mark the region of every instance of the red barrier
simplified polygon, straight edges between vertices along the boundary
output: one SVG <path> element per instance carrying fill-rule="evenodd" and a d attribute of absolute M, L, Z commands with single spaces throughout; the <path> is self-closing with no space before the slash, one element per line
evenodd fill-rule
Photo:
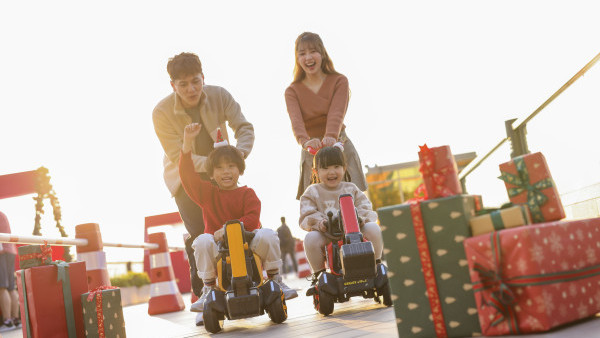
<path fill-rule="evenodd" d="M 302 241 L 300 240 L 296 240 L 296 248 L 295 246 L 297 264 L 298 268 L 298 276 L 299 278 L 303 278 L 311 275 L 311 272 L 310 267 L 307 260 Z"/>
<path fill-rule="evenodd" d="M 191 290 L 191 279 L 190 281 L 189 262 L 185 258 L 182 252 L 171 252 L 170 254 L 177 285 L 181 293 L 189 293 Z M 144 241 L 148 243 L 148 228 L 157 226 L 182 224 L 183 222 L 178 212 L 171 213 L 149 216 L 145 217 Z M 144 271 L 150 274 L 149 254 L 149 250 L 144 250 Z"/>
<path fill-rule="evenodd" d="M 37 170 L 23 172 L 12 174 L 4 175 L 0 175 L 0 199 L 20 196 L 37 192 L 36 191 L 36 186 Z"/>
<path fill-rule="evenodd" d="M 95 223 L 78 224 L 75 228 L 76 234 L 76 238 L 87 239 L 89 244 L 86 246 L 76 246 L 77 256 L 77 260 L 86 262 L 87 279 L 88 289 L 90 291 L 102 286 L 111 286 L 110 279 L 107 268 L 106 255 L 103 249 L 103 244 L 101 235 L 99 225 Z"/>

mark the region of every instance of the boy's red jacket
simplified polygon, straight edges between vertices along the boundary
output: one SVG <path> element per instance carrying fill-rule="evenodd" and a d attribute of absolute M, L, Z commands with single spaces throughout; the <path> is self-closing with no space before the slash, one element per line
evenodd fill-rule
<path fill-rule="evenodd" d="M 217 186 L 208 181 L 202 179 L 199 174 L 195 171 L 190 152 L 186 154 L 182 152 L 180 156 L 179 165 L 179 171 L 183 187 L 192 200 L 202 208 L 205 225 L 204 233 L 212 234 L 223 226 L 227 221 L 236 219 L 242 222 L 246 231 L 251 231 L 260 228 L 260 219 L 261 203 L 253 189 L 244 186 L 233 190 L 222 190 Z"/>

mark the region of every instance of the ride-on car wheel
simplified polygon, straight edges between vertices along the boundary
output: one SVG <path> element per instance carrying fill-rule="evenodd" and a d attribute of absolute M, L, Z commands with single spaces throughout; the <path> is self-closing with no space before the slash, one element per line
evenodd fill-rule
<path fill-rule="evenodd" d="M 326 316 L 332 313 L 334 309 L 334 300 L 333 296 L 328 293 L 321 290 L 319 290 L 318 295 L 318 312 Z"/>
<path fill-rule="evenodd" d="M 267 311 L 270 319 L 275 323 L 281 323 L 287 319 L 287 307 L 285 302 L 283 293 L 281 293 L 281 297 L 277 299 L 267 306 Z"/>
<path fill-rule="evenodd" d="M 388 281 L 380 290 L 376 290 L 378 291 L 377 293 L 381 295 L 383 299 L 383 304 L 386 306 L 392 306 L 393 304 L 391 296 L 391 292 L 389 284 L 389 282 Z"/>
<path fill-rule="evenodd" d="M 204 309 L 203 314 L 204 326 L 207 331 L 211 333 L 216 333 L 222 330 L 222 324 L 219 317 L 220 317 L 219 313 L 205 306 Z"/>

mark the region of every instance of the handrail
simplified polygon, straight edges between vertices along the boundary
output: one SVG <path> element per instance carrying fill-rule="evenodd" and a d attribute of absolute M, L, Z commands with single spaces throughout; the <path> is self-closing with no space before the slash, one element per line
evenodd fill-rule
<path fill-rule="evenodd" d="M 599 53 L 571 78 L 533 112 L 526 117 L 518 119 L 512 123 L 513 131 L 524 126 L 548 105 L 557 97 L 588 71 L 600 58 L 600 53 Z M 462 169 L 458 175 L 459 180 L 463 181 L 466 177 L 468 175 L 472 172 L 485 160 L 501 146 L 505 142 L 510 139 L 509 137 L 505 137 L 498 142 L 493 148 L 482 156 L 478 156 Z"/>
<path fill-rule="evenodd" d="M 61 237 L 59 238 L 27 235 L 19 235 L 4 233 L 0 233 L 0 242 L 23 244 L 46 244 L 58 246 L 85 246 L 89 244 L 87 239 Z M 139 244 L 127 243 L 121 243 L 103 242 L 104 247 L 136 248 L 141 248 L 150 250 L 159 248 L 159 245 L 155 243 L 143 243 Z M 177 251 L 184 250 L 185 247 L 169 246 L 168 249 Z"/>

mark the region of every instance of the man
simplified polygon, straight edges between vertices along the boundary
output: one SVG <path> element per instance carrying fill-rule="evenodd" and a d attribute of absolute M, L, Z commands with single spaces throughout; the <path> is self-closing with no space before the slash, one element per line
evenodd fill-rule
<path fill-rule="evenodd" d="M 181 53 L 168 60 L 167 68 L 173 92 L 158 103 L 152 114 L 155 131 L 165 152 L 164 163 L 164 180 L 176 203 L 185 226 L 190 236 L 186 241 L 186 251 L 189 258 L 193 292 L 200 298 L 203 285 L 196 272 L 193 250 L 190 245 L 196 237 L 204 232 L 202 209 L 191 200 L 182 187 L 178 167 L 180 151 L 183 143 L 184 127 L 191 123 L 200 123 L 202 127 L 192 146 L 192 158 L 195 170 L 209 179 L 206 174 L 205 163 L 208 155 L 214 148 L 214 143 L 217 139 L 217 130 L 220 129 L 223 139 L 228 140 L 226 122 L 234 132 L 238 148 L 246 158 L 252 150 L 254 139 L 254 130 L 252 124 L 248 122 L 242 113 L 239 105 L 227 90 L 219 86 L 205 85 L 201 62 L 197 55 L 190 53 Z M 196 319 L 196 325 L 202 325 L 202 317 Z"/>
<path fill-rule="evenodd" d="M 295 241 L 289 228 L 285 222 L 285 217 L 281 217 L 281 226 L 277 230 L 278 235 L 280 242 L 281 255 L 281 259 L 283 263 L 283 274 L 288 272 L 286 261 L 286 256 L 289 254 L 295 271 L 297 274 L 298 270 L 295 254 Z"/>

